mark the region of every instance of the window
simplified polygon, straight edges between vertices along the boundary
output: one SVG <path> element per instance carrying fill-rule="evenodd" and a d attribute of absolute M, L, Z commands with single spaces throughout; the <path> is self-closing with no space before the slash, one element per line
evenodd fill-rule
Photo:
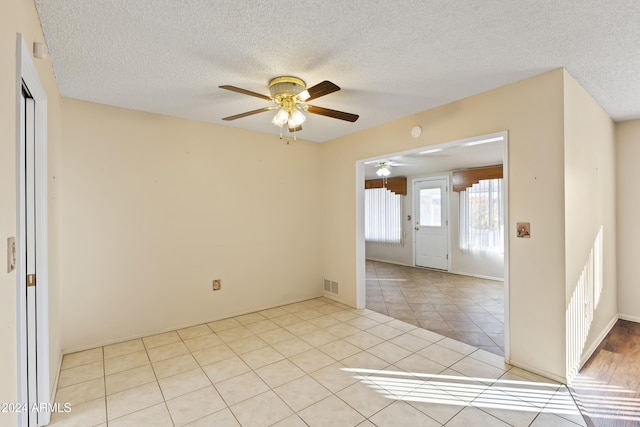
<path fill-rule="evenodd" d="M 504 223 L 502 189 L 502 179 L 491 179 L 489 180 L 482 180 L 465 190 L 460 192 L 460 221 L 459 244 L 460 248 L 465 250 L 482 251 L 504 252 Z"/>
<path fill-rule="evenodd" d="M 365 240 L 368 242 L 393 243 L 397 244 L 402 243 L 402 196 L 394 193 L 385 188 L 365 189 Z"/>

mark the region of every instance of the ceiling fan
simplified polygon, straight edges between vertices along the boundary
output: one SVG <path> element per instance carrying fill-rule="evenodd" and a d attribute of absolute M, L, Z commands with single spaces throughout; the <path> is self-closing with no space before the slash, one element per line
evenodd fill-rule
<path fill-rule="evenodd" d="M 306 83 L 301 79 L 291 76 L 281 76 L 273 79 L 269 82 L 270 96 L 229 85 L 223 85 L 219 88 L 271 101 L 274 105 L 223 118 L 222 120 L 229 121 L 268 111 L 278 110 L 271 122 L 281 128 L 286 124 L 289 132 L 297 132 L 302 130 L 302 124 L 305 120 L 304 112 L 320 115 L 347 121 L 354 122 L 358 119 L 359 115 L 311 105 L 307 104 L 307 102 L 340 90 L 338 86 L 331 82 L 326 80 L 306 89 Z"/>

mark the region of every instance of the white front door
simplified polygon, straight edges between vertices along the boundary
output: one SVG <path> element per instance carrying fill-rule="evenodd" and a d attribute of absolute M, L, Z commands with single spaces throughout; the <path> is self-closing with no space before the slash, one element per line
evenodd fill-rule
<path fill-rule="evenodd" d="M 447 212 L 448 200 L 448 177 L 438 178 L 415 181 L 413 194 L 415 221 L 414 231 L 415 253 L 415 265 L 418 266 L 444 270 L 448 270 L 448 255 L 449 251 L 448 238 L 448 216 Z"/>

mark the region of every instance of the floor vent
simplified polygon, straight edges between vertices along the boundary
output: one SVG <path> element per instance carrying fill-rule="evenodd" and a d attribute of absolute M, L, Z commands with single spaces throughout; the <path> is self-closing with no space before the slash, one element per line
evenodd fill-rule
<path fill-rule="evenodd" d="M 339 292 L 339 286 L 338 282 L 332 281 L 328 279 L 324 279 L 324 291 L 327 292 L 332 293 L 337 295 Z"/>

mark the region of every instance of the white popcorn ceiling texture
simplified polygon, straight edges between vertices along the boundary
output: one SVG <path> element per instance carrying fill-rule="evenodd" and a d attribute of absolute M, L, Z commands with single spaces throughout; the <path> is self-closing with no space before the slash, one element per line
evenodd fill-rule
<path fill-rule="evenodd" d="M 561 0 L 410 0 L 401 2 L 374 0 L 327 1 L 145 0 L 35 0 L 62 96 L 274 134 L 279 130 L 271 124 L 271 111 L 226 123 L 220 118 L 270 105 L 267 101 L 217 88 L 224 83 L 268 95 L 268 80 L 279 75 L 293 75 L 304 79 L 309 87 L 325 79 L 336 83 L 343 90 L 315 100 L 310 104 L 360 114 L 356 124 L 310 114 L 299 137 L 306 140 L 322 142 L 413 114 L 564 66 L 616 121 L 640 118 L 640 0 Z"/>

